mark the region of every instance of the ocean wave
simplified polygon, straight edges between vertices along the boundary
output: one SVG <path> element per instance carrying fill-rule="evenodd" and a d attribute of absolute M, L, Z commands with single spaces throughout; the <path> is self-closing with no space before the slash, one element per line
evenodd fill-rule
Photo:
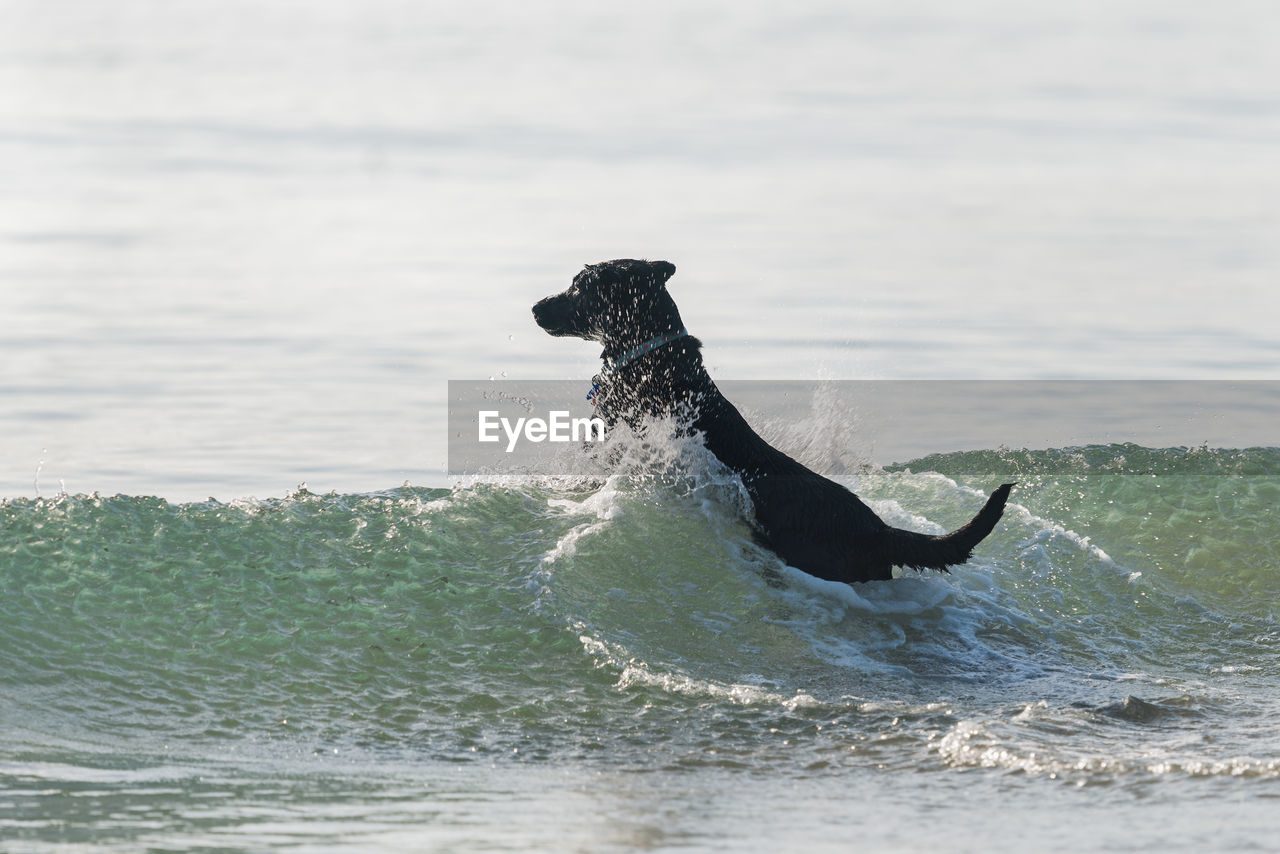
<path fill-rule="evenodd" d="M 0 679 L 8 709 L 29 722 L 20 742 L 47 736 L 149 745 L 174 738 L 198 745 L 243 740 L 421 750 L 458 759 L 523 750 L 550 756 L 602 749 L 639 758 L 655 744 L 684 744 L 680 721 L 708 715 L 730 729 L 748 754 L 755 729 L 811 732 L 809 750 L 864 755 L 881 727 L 903 733 L 897 755 L 876 741 L 879 759 L 1085 778 L 1121 774 L 1273 776 L 1275 766 L 1244 721 L 1273 698 L 1278 638 L 1275 484 L 1265 477 L 1182 473 L 1172 485 L 1158 476 L 1042 474 L 1021 483 L 998 530 L 952 574 L 904 572 L 896 580 L 850 586 L 822 581 L 785 566 L 751 538 L 740 483 L 713 464 L 686 459 L 680 467 L 641 475 L 480 478 L 446 489 L 398 489 L 359 495 L 295 493 L 276 499 L 176 504 L 142 496 L 73 496 L 0 502 L 0 645 L 7 664 Z M 889 522 L 922 530 L 946 530 L 970 516 L 993 484 L 962 474 L 898 471 L 843 478 Z M 1211 749 L 1190 739 L 1148 755 L 1117 749 L 1110 726 L 1187 727 L 1182 717 L 1135 721 L 1141 710 L 1170 705 L 1135 698 L 1181 691 L 1201 698 L 1198 725 L 1235 733 Z"/>

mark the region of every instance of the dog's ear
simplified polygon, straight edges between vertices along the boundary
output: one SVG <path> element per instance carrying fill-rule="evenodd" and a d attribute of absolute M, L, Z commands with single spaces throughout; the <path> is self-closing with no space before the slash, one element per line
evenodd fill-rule
<path fill-rule="evenodd" d="M 674 265 L 666 261 L 654 261 L 631 259 L 618 259 L 611 261 L 585 265 L 583 272 L 578 275 L 598 279 L 603 283 L 625 284 L 632 287 L 661 289 L 676 270 Z"/>

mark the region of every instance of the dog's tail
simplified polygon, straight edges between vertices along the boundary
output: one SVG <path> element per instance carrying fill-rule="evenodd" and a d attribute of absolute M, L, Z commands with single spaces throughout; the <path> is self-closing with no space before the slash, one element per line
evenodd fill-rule
<path fill-rule="evenodd" d="M 1006 483 L 996 489 L 976 516 L 965 525 L 947 534 L 934 536 L 890 527 L 886 533 L 884 555 L 890 565 L 919 569 L 934 569 L 949 571 L 948 567 L 961 564 L 968 560 L 975 546 L 989 534 L 1002 516 L 1010 492 L 1015 483 Z"/>

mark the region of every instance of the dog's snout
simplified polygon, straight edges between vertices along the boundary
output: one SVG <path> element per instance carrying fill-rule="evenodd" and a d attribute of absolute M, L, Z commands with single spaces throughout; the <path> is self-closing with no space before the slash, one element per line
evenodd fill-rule
<path fill-rule="evenodd" d="M 563 336 L 579 334 L 573 327 L 572 318 L 572 307 L 568 298 L 563 293 L 543 298 L 533 306 L 532 310 L 535 321 L 543 330 L 554 336 Z"/>
<path fill-rule="evenodd" d="M 532 312 L 535 319 L 539 326 L 546 329 L 554 313 L 554 308 L 555 296 L 551 296 L 543 299 L 534 304 L 532 308 Z"/>

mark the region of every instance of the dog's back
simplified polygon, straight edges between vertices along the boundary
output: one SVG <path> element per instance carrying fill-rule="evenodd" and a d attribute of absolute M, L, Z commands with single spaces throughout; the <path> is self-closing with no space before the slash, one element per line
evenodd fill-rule
<path fill-rule="evenodd" d="M 850 490 L 814 472 L 767 443 L 717 390 L 723 405 L 703 409 L 709 414 L 694 421 L 694 427 L 703 434 L 708 450 L 740 476 L 754 503 L 754 524 L 762 541 L 790 565 L 825 579 L 851 582 L 891 578 L 893 566 L 945 570 L 968 560 L 974 547 L 991 532 L 1003 512 L 1012 484 L 1003 485 L 993 493 L 977 516 L 963 527 L 946 535 L 936 536 L 890 527 Z"/>

